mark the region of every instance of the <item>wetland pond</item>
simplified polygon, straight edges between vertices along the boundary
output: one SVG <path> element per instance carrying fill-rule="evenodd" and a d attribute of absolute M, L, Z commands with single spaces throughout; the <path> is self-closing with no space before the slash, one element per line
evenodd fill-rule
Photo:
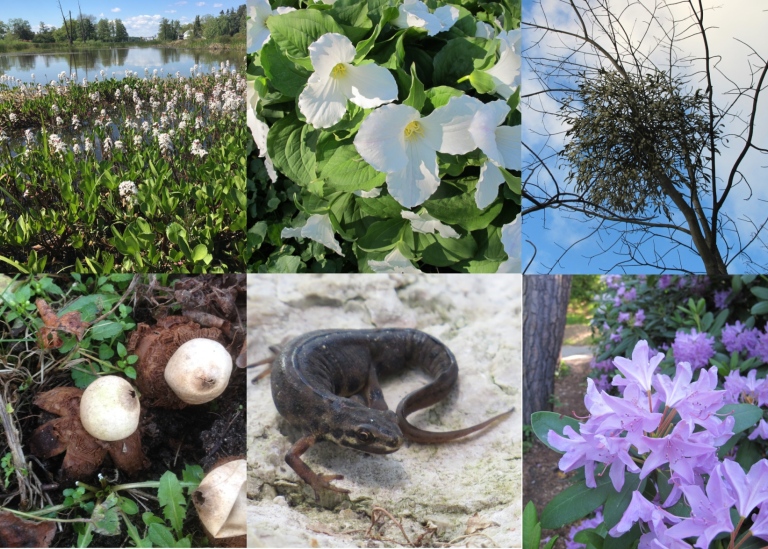
<path fill-rule="evenodd" d="M 218 68 L 220 64 L 229 61 L 231 65 L 238 66 L 243 63 L 244 53 L 239 49 L 216 50 L 149 46 L 147 47 L 107 48 L 74 51 L 7 53 L 0 54 L 0 81 L 10 84 L 19 80 L 27 84 L 34 83 L 45 84 L 57 79 L 62 72 L 68 77 L 81 81 L 85 77 L 90 82 L 96 79 L 114 78 L 120 80 L 132 72 L 141 77 L 150 76 L 156 71 L 159 76 L 174 75 L 177 71 L 183 76 L 189 76 L 191 67 L 198 65 L 198 72 L 207 72 L 213 64 Z"/>

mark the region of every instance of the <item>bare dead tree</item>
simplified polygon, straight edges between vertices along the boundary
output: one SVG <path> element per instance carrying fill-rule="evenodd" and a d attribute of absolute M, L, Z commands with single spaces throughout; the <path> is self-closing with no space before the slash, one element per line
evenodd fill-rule
<path fill-rule="evenodd" d="M 725 206 L 737 187 L 749 198 L 768 202 L 764 186 L 754 195 L 746 172 L 742 171 L 746 157 L 768 154 L 768 149 L 755 143 L 755 126 L 761 94 L 767 85 L 768 60 L 737 37 L 744 49 L 750 75 L 749 82 L 737 83 L 718 67 L 722 58 L 710 49 L 710 9 L 704 7 L 703 0 L 533 0 L 523 23 L 530 43 L 523 53 L 531 79 L 523 97 L 528 110 L 527 120 L 540 119 L 527 124 L 536 135 L 535 145 L 523 142 L 526 151 L 523 215 L 550 210 L 577 221 L 591 223 L 595 257 L 610 251 L 619 257 L 611 270 L 640 267 L 698 273 L 703 269 L 690 263 L 690 252 L 700 257 L 706 274 L 727 274 L 729 264 L 738 259 L 758 272 L 768 268 L 750 256 L 750 248 L 766 248 L 768 215 L 758 221 Z M 725 94 L 717 94 L 714 88 L 718 81 L 728 82 Z M 731 150 L 736 158 L 727 165 L 720 153 Z"/>
<path fill-rule="evenodd" d="M 67 35 L 69 45 L 71 46 L 73 41 L 72 38 L 69 27 L 67 25 L 66 16 L 64 15 L 60 0 L 58 2 L 58 4 L 62 15 L 65 31 Z"/>

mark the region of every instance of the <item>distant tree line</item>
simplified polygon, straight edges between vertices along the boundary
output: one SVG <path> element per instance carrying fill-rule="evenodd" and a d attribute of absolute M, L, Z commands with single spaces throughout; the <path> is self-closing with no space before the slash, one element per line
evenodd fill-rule
<path fill-rule="evenodd" d="M 105 18 L 98 19 L 93 15 L 79 13 L 75 18 L 70 11 L 68 15 L 62 10 L 63 24 L 59 27 L 50 26 L 41 21 L 37 31 L 33 30 L 29 21 L 19 18 L 9 19 L 7 23 L 0 19 L 0 39 L 9 39 L 39 43 L 100 41 L 101 42 L 126 42 L 136 39 L 130 37 L 121 19 L 109 20 Z M 232 36 L 240 32 L 245 33 L 247 16 L 246 4 L 244 4 L 235 9 L 222 10 L 218 16 L 210 15 L 196 16 L 193 22 L 182 25 L 180 21 L 163 18 L 160 23 L 157 35 L 158 40 L 169 41 L 182 39 L 187 31 L 191 31 L 189 37 L 211 39 L 226 36 Z"/>
<path fill-rule="evenodd" d="M 182 39 L 187 32 L 191 33 L 188 37 L 197 38 L 214 39 L 225 36 L 232 36 L 240 32 L 245 33 L 247 16 L 246 4 L 242 4 L 236 9 L 221 10 L 218 16 L 209 15 L 196 16 L 194 22 L 183 24 L 178 20 L 170 20 L 164 17 L 160 22 L 157 35 L 157 40 L 175 40 Z"/>

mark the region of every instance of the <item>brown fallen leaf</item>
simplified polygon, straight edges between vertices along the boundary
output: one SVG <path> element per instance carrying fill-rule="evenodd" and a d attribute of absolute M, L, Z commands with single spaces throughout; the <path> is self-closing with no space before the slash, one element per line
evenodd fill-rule
<path fill-rule="evenodd" d="M 480 514 L 476 513 L 468 519 L 466 529 L 464 533 L 465 535 L 469 535 L 485 529 L 492 526 L 498 526 L 498 524 L 483 517 L 478 515 Z"/>
<path fill-rule="evenodd" d="M 56 526 L 54 522 L 35 522 L 22 519 L 9 512 L 0 512 L 0 547 L 35 548 L 33 547 L 48 548 L 56 533 Z"/>
<path fill-rule="evenodd" d="M 45 349 L 62 347 L 63 343 L 58 333 L 60 331 L 74 335 L 80 341 L 84 336 L 85 330 L 88 328 L 89 324 L 82 321 L 80 311 L 72 311 L 58 317 L 55 312 L 45 300 L 38 298 L 35 303 L 41 318 L 44 324 L 39 330 L 39 340 Z"/>

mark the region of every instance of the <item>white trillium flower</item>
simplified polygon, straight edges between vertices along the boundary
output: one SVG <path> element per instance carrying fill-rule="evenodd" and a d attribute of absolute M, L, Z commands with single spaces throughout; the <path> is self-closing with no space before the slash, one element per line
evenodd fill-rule
<path fill-rule="evenodd" d="M 419 0 L 406 0 L 403 4 L 399 6 L 399 17 L 391 22 L 395 27 L 402 28 L 416 27 L 426 29 L 429 36 L 433 36 L 441 32 L 449 30 L 457 21 L 460 13 L 456 6 L 443 6 L 436 9 L 434 13 L 430 13 L 429 9 L 425 3 Z"/>
<path fill-rule="evenodd" d="M 475 37 L 482 38 L 491 39 L 495 38 L 495 29 L 489 24 L 478 20 L 476 27 Z"/>
<path fill-rule="evenodd" d="M 501 239 L 504 249 L 508 256 L 508 260 L 501 264 L 497 273 L 521 273 L 522 231 L 522 224 L 521 217 L 519 214 L 513 222 L 503 226 Z"/>
<path fill-rule="evenodd" d="M 354 195 L 363 198 L 376 198 L 380 196 L 382 188 L 378 187 L 373 189 L 369 191 L 365 191 L 359 190 L 353 192 Z"/>
<path fill-rule="evenodd" d="M 486 71 L 491 77 L 496 87 L 494 92 L 507 99 L 513 94 L 515 90 L 520 84 L 521 59 L 520 50 L 521 32 L 519 28 L 511 31 L 501 31 L 497 37 L 500 41 L 500 55 L 499 59 L 495 65 Z"/>
<path fill-rule="evenodd" d="M 286 227 L 281 232 L 281 238 L 309 238 L 324 245 L 339 254 L 343 256 L 340 246 L 334 237 L 335 234 L 328 214 L 314 214 L 309 217 L 304 225 L 299 227 L 291 228 Z"/>
<path fill-rule="evenodd" d="M 434 193 L 440 184 L 437 161 L 437 151 L 453 154 L 461 154 L 477 148 L 466 129 L 474 116 L 477 100 L 463 95 L 451 99 L 447 105 L 436 109 L 423 119 L 417 110 L 407 105 L 386 105 L 373 111 L 363 122 L 354 141 L 355 147 L 365 161 L 378 171 L 387 173 L 386 183 L 391 196 L 404 207 L 411 208 L 422 203 Z"/>
<path fill-rule="evenodd" d="M 503 126 L 510 109 L 506 102 L 502 100 L 497 100 L 483 105 L 478 109 L 470 125 L 468 131 L 475 143 L 488 158 L 482 166 L 475 197 L 478 208 L 483 209 L 492 203 L 498 193 L 498 186 L 506 180 L 500 170 L 504 168 L 516 170 L 521 170 L 521 126 Z"/>
<path fill-rule="evenodd" d="M 256 110 L 259 99 L 259 96 L 252 84 L 247 89 L 247 123 L 259 151 L 259 156 L 264 158 L 264 163 L 270 178 L 273 183 L 277 181 L 277 174 L 267 151 L 267 137 L 269 129 L 268 125 L 257 116 Z"/>
<path fill-rule="evenodd" d="M 347 111 L 347 100 L 365 109 L 375 108 L 397 99 L 398 90 L 394 77 L 387 69 L 374 64 L 355 66 L 351 64 L 356 54 L 355 47 L 347 37 L 337 33 L 326 33 L 309 46 L 310 60 L 315 71 L 309 78 L 306 86 L 299 96 L 298 104 L 301 112 L 310 124 L 316 128 L 328 128 L 339 122 Z"/>
<path fill-rule="evenodd" d="M 452 227 L 441 222 L 427 213 L 424 209 L 418 213 L 407 211 L 402 211 L 401 216 L 405 219 L 410 220 L 413 231 L 426 234 L 433 234 L 437 231 L 443 238 L 460 238 L 460 234 L 455 231 Z"/>
<path fill-rule="evenodd" d="M 418 269 L 414 267 L 412 263 L 396 248 L 386 256 L 383 261 L 369 260 L 368 265 L 375 273 L 421 273 Z"/>
<path fill-rule="evenodd" d="M 290 12 L 296 9 L 288 7 L 279 7 L 274 11 L 267 0 L 249 0 L 248 19 L 246 23 L 247 31 L 247 52 L 252 53 L 259 52 L 270 37 L 270 31 L 266 24 L 267 19 L 271 16 Z"/>

